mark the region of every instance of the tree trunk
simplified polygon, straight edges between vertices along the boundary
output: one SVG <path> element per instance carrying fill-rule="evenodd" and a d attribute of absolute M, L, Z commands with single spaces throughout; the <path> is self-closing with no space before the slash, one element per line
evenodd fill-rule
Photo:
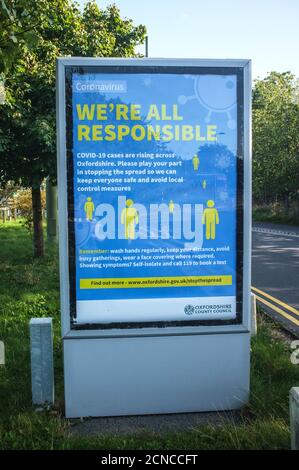
<path fill-rule="evenodd" d="M 44 240 L 43 235 L 42 216 L 42 212 L 41 193 L 40 186 L 36 187 L 31 187 L 32 199 L 33 223 L 33 237 L 34 253 L 34 257 L 44 257 Z"/>

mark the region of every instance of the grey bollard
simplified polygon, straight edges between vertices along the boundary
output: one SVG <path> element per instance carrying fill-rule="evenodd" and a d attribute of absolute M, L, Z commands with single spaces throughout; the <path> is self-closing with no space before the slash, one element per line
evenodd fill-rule
<path fill-rule="evenodd" d="M 291 449 L 294 450 L 299 450 L 299 387 L 292 387 L 290 391 L 289 401 L 290 409 L 290 422 L 291 442 Z"/>
<path fill-rule="evenodd" d="M 257 334 L 257 317 L 256 300 L 256 295 L 252 293 L 251 294 L 251 336 L 256 336 Z"/>
<path fill-rule="evenodd" d="M 30 333 L 31 359 L 32 400 L 33 404 L 39 405 L 52 404 L 54 403 L 54 382 L 53 359 L 53 347 L 52 324 L 52 318 L 32 318 L 29 323 Z"/>

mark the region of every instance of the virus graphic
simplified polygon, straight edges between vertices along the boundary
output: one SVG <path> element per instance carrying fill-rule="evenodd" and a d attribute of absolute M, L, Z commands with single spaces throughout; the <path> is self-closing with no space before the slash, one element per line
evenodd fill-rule
<path fill-rule="evenodd" d="M 220 191 L 218 197 L 219 195 L 219 199 L 222 201 L 226 201 L 228 198 L 228 192 L 226 191 Z"/>
<path fill-rule="evenodd" d="M 215 163 L 215 167 L 220 168 L 223 170 L 229 168 L 231 165 L 232 164 L 230 156 L 226 154 L 221 154 L 223 155 L 217 155 Z"/>
<path fill-rule="evenodd" d="M 91 234 L 91 228 L 90 224 L 86 223 L 85 224 L 85 220 L 83 221 L 81 217 L 76 217 L 77 214 L 78 216 L 81 211 L 76 210 L 74 221 L 76 225 L 76 242 L 77 246 L 79 246 L 85 243 L 89 238 Z"/>
<path fill-rule="evenodd" d="M 235 77 L 226 75 L 185 75 L 185 78 L 194 80 L 194 95 L 188 96 L 182 95 L 178 97 L 178 103 L 184 105 L 190 100 L 197 99 L 200 103 L 208 112 L 205 120 L 208 124 L 210 122 L 212 113 L 225 113 L 227 116 L 227 125 L 229 129 L 236 129 L 236 120 L 232 118 L 231 111 L 236 107 L 236 82 Z"/>

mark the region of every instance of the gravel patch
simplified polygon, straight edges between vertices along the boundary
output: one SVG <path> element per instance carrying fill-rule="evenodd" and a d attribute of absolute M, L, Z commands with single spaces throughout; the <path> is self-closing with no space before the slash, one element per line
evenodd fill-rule
<path fill-rule="evenodd" d="M 123 435 L 137 434 L 146 432 L 157 433 L 161 434 L 170 432 L 189 431 L 193 430 L 201 426 L 205 426 L 209 425 L 216 426 L 222 425 L 226 423 L 237 424 L 240 422 L 240 411 L 228 411 L 224 412 L 212 412 L 190 413 L 177 414 L 136 416 L 114 417 L 92 418 L 80 420 L 70 420 L 70 433 L 77 436 L 83 436 L 104 434 Z"/>

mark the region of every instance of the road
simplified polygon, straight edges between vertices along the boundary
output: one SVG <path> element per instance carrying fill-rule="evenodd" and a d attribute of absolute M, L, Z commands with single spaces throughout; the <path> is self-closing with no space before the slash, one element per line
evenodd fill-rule
<path fill-rule="evenodd" d="M 252 243 L 252 281 L 253 291 L 257 296 L 258 300 L 266 311 L 290 331 L 299 337 L 299 227 L 295 227 L 275 224 L 257 222 L 253 224 Z"/>

